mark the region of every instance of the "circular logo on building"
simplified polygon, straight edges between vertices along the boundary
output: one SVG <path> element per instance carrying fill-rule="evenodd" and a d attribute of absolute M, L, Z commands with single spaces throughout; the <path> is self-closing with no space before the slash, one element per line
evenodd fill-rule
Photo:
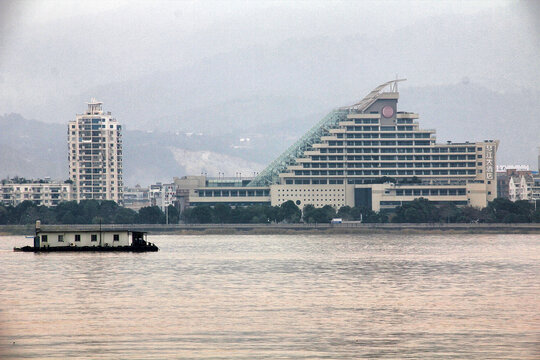
<path fill-rule="evenodd" d="M 394 112 L 394 110 L 392 106 L 387 105 L 382 108 L 382 114 L 385 118 L 389 118 L 393 116 Z"/>

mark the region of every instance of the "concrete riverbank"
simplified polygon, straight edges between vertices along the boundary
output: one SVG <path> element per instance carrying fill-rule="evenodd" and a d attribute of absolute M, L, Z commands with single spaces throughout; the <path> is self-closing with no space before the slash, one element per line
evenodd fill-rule
<path fill-rule="evenodd" d="M 427 223 L 379 224 L 351 223 L 343 223 L 341 224 L 166 224 L 128 224 L 102 225 L 102 230 L 128 229 L 135 231 L 147 231 L 151 234 L 274 234 L 343 234 L 366 233 L 410 233 L 414 234 L 431 233 L 540 233 L 540 223 L 531 223 L 509 224 L 500 223 L 480 224 L 465 224 L 459 223 L 455 224 L 437 223 L 431 224 Z M 0 235 L 32 235 L 34 231 L 34 225 L 0 225 Z M 51 230 L 57 228 L 69 230 L 90 230 L 99 231 L 99 225 L 43 225 L 44 229 Z"/>

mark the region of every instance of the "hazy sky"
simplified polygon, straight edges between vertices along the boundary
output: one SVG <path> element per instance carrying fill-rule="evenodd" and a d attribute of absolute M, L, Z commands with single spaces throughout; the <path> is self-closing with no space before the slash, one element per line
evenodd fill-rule
<path fill-rule="evenodd" d="M 1 5 L 0 80 L 2 86 L 0 112 L 23 111 L 22 105 L 45 103 L 53 94 L 61 94 L 112 82 L 123 81 L 146 74 L 182 68 L 208 57 L 254 46 L 273 46 L 295 40 L 322 37 L 345 39 L 349 36 L 376 37 L 402 29 L 407 31 L 424 20 L 456 16 L 467 18 L 479 13 L 492 12 L 494 17 L 504 13 L 511 22 L 514 17 L 524 28 L 512 30 L 530 47 L 521 49 L 523 56 L 529 56 L 538 50 L 538 37 L 534 30 L 533 4 L 502 1 L 379 1 L 375 2 L 365 1 L 155 1 L 2 1 Z M 497 76 L 508 81 L 501 83 L 499 79 L 493 86 L 501 88 L 511 81 L 521 86 L 535 86 L 538 73 L 520 74 L 521 78 L 508 79 L 504 65 Z M 414 79 L 416 85 L 422 85 L 436 80 L 432 73 L 426 72 L 425 77 Z M 441 24 L 440 29 L 430 28 L 425 31 L 441 34 L 441 43 L 448 32 L 447 24 Z M 437 79 L 442 83 L 454 80 L 452 71 L 446 74 L 438 74 Z M 488 38 L 492 29 L 479 29 Z M 398 69 L 388 68 L 388 74 L 394 74 Z M 433 51 L 442 44 L 432 43 Z M 426 50 L 425 56 L 429 58 L 431 54 Z"/>
<path fill-rule="evenodd" d="M 509 91 L 540 94 L 540 54 L 539 1 L 178 1 L 4 1 L 0 1 L 0 114 L 15 112 L 28 118 L 64 123 L 83 110 L 83 100 L 92 95 L 104 100 L 110 109 L 126 121 L 129 108 L 131 125 L 145 123 L 136 118 L 139 107 L 157 106 L 151 113 L 159 117 L 199 108 L 205 104 L 218 104 L 255 94 L 262 97 L 283 96 L 311 99 L 321 103 L 320 111 L 358 99 L 375 86 L 394 77 L 396 73 L 410 80 L 402 86 L 417 87 L 458 83 L 465 80 L 502 93 Z M 165 106 L 154 99 L 168 96 L 170 100 Z M 146 123 L 153 121 L 145 111 Z"/>

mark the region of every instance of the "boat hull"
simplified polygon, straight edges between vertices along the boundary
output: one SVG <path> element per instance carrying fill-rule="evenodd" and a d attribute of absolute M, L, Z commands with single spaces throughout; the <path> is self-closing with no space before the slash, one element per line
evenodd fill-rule
<path fill-rule="evenodd" d="M 160 249 L 156 245 L 152 244 L 146 244 L 148 245 L 132 246 L 118 246 L 114 247 L 92 246 L 81 246 L 83 247 L 74 246 L 43 247 L 38 248 L 30 246 L 26 246 L 18 248 L 14 248 L 14 251 L 19 252 L 32 252 L 36 253 L 61 252 L 156 252 Z"/>

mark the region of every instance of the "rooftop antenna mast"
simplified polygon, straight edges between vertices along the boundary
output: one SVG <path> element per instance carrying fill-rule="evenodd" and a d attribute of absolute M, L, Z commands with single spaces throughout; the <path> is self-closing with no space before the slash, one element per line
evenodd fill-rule
<path fill-rule="evenodd" d="M 390 92 L 398 92 L 398 82 L 402 80 L 399 80 L 398 74 L 396 72 L 396 78 L 392 85 L 390 87 Z"/>

